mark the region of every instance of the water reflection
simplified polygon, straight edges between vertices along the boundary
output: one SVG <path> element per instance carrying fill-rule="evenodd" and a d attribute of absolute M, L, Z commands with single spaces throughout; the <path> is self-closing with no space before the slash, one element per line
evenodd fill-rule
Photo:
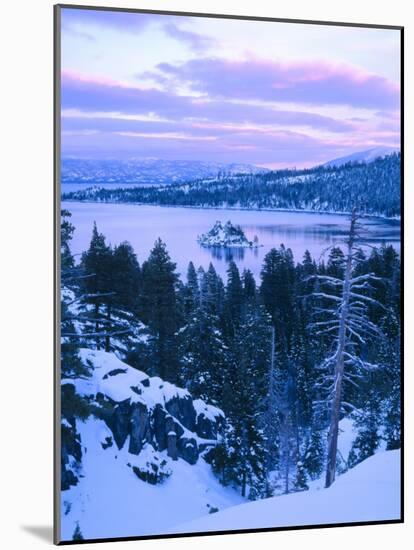
<path fill-rule="evenodd" d="M 200 249 L 209 251 L 213 259 L 226 262 L 235 261 L 235 262 L 244 260 L 246 255 L 250 255 L 254 258 L 259 257 L 259 248 L 257 247 L 252 248 L 242 247 L 219 247 L 221 246 L 202 247 L 200 244 Z"/>
<path fill-rule="evenodd" d="M 335 224 L 318 224 L 311 226 L 299 226 L 283 224 L 273 225 L 247 226 L 243 229 L 252 232 L 256 232 L 259 234 L 269 234 L 273 236 L 277 235 L 279 238 L 286 239 L 305 239 L 321 241 L 328 241 L 333 238 L 340 237 L 344 237 L 346 234 L 346 229 Z"/>
<path fill-rule="evenodd" d="M 241 260 L 243 260 L 245 255 L 245 249 L 240 247 L 228 247 L 212 246 L 214 247 L 209 247 L 211 254 L 213 258 L 219 260 L 223 260 L 223 259 L 227 262 Z"/>
<path fill-rule="evenodd" d="M 189 261 L 206 269 L 211 261 L 221 276 L 225 277 L 230 260 L 236 261 L 240 270 L 249 269 L 259 279 L 265 255 L 274 247 L 278 248 L 282 243 L 293 251 L 295 261 L 301 261 L 306 249 L 310 252 L 313 258 L 319 259 L 330 245 L 342 246 L 349 226 L 348 216 L 293 212 L 247 211 L 216 209 L 198 209 L 116 204 L 78 203 L 63 203 L 62 206 L 72 212 L 72 222 L 76 228 L 72 244 L 72 252 L 78 255 L 89 247 L 94 219 L 110 244 L 114 245 L 126 240 L 130 241 L 136 252 L 140 263 L 145 262 L 158 236 L 166 243 L 168 251 L 172 259 L 177 265 L 177 272 L 185 279 Z M 258 237 L 260 248 L 245 248 L 201 247 L 197 241 L 197 236 L 210 230 L 216 220 L 229 220 L 235 225 L 240 225 L 249 240 L 253 241 L 255 234 Z M 379 246 L 383 243 L 392 243 L 399 252 L 400 224 L 398 220 L 383 220 L 376 218 L 368 218 L 363 220 L 365 226 L 361 243 L 369 254 L 369 245 Z"/>

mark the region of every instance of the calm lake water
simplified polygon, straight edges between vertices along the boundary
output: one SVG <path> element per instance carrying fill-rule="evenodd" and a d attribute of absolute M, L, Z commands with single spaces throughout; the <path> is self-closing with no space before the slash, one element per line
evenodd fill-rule
<path fill-rule="evenodd" d="M 228 262 L 232 259 L 238 264 L 240 269 L 249 268 L 258 278 L 262 265 L 264 256 L 273 247 L 279 247 L 282 243 L 292 249 L 296 262 L 301 260 L 307 248 L 317 261 L 330 245 L 341 245 L 349 224 L 347 216 L 342 215 L 298 212 L 251 211 L 221 209 L 207 209 L 151 206 L 144 205 L 62 202 L 62 207 L 72 212 L 72 222 L 76 228 L 72 244 L 72 252 L 77 255 L 88 248 L 92 231 L 93 222 L 96 221 L 98 228 L 113 246 L 127 239 L 134 248 L 140 264 L 146 259 L 156 239 L 160 237 L 165 243 L 173 261 L 177 263 L 177 271 L 185 277 L 189 261 L 193 261 L 196 268 L 201 265 L 206 269 L 211 261 L 218 272 L 224 277 Z M 209 230 L 217 220 L 224 222 L 228 220 L 241 226 L 250 241 L 257 235 L 261 247 L 253 249 L 243 249 L 203 248 L 197 242 L 197 236 Z M 365 244 L 377 246 L 384 242 L 393 245 L 399 252 L 400 246 L 400 222 L 396 220 L 385 220 L 378 218 L 366 218 L 364 222 L 367 230 Z"/>

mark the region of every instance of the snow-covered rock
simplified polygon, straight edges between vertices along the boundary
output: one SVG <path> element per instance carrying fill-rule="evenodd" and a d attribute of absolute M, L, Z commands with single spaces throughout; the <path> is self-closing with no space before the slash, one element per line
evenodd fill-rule
<path fill-rule="evenodd" d="M 79 355 L 84 365 L 88 367 L 91 376 L 80 378 L 62 380 L 62 390 L 66 395 L 66 402 L 75 393 L 84 397 L 90 404 L 93 413 L 85 420 L 62 417 L 62 456 L 61 537 L 63 541 L 71 540 L 78 525 L 85 538 L 100 538 L 134 536 L 163 533 L 176 524 L 244 501 L 234 489 L 222 487 L 204 458 L 204 451 L 216 444 L 224 422 L 223 411 L 198 399 L 194 400 L 189 392 L 157 377 L 150 377 L 126 364 L 112 353 L 82 348 Z"/>
<path fill-rule="evenodd" d="M 260 246 L 256 236 L 253 241 L 248 240 L 244 232 L 240 226 L 234 225 L 228 220 L 224 225 L 221 221 L 217 221 L 208 232 L 198 236 L 197 240 L 202 246 L 209 247 L 246 247 L 248 248 Z"/>
<path fill-rule="evenodd" d="M 149 377 L 144 373 L 131 367 L 119 359 L 112 353 L 82 348 L 79 353 L 81 360 L 89 369 L 90 377 L 62 380 L 62 392 L 68 394 L 75 393 L 86 398 L 91 405 L 95 417 L 101 419 L 111 432 L 102 442 L 102 448 L 107 449 L 114 445 L 119 450 L 127 446 L 129 454 L 137 456 L 144 452 L 148 455 L 165 451 L 168 456 L 174 460 L 181 458 L 190 464 L 196 464 L 202 451 L 215 444 L 223 423 L 224 415 L 220 409 L 207 404 L 200 400 L 194 400 L 188 391 L 164 381 L 158 377 Z M 77 435 L 75 419 L 64 419 L 62 425 L 62 489 L 65 490 L 79 481 L 77 473 L 82 464 L 81 447 L 83 443 Z M 157 457 L 148 468 L 141 469 L 137 466 L 134 471 L 140 479 L 153 483 L 166 477 L 161 467 L 161 460 Z"/>

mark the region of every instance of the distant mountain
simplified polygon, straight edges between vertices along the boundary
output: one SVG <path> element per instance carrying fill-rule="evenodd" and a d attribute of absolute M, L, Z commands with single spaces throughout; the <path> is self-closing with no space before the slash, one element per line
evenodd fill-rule
<path fill-rule="evenodd" d="M 232 175 L 241 173 L 246 174 L 255 174 L 268 171 L 266 169 L 247 164 L 231 164 L 183 160 L 171 161 L 159 159 L 102 160 L 62 158 L 61 173 L 61 183 L 74 183 L 97 184 L 111 183 L 158 184 L 184 183 L 190 181 L 214 177 L 218 175 Z"/>
<path fill-rule="evenodd" d="M 382 146 L 384 147 L 378 147 L 358 152 L 345 156 L 334 159 L 323 164 L 323 166 L 330 167 L 336 166 L 341 166 L 350 162 L 364 162 L 369 163 L 380 157 L 384 157 L 393 153 L 399 152 L 399 149 L 390 147 Z"/>

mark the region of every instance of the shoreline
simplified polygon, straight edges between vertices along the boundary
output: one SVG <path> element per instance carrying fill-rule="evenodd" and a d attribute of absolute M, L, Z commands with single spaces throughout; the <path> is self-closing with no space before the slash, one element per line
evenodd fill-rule
<path fill-rule="evenodd" d="M 326 210 L 291 209 L 285 208 L 270 208 L 222 206 L 179 205 L 175 205 L 151 203 L 108 201 L 80 200 L 63 198 L 61 195 L 60 203 L 79 203 L 120 205 L 147 206 L 165 208 L 182 208 L 204 210 L 215 210 L 219 211 L 224 210 L 247 211 L 264 212 L 306 213 L 307 214 L 349 216 L 352 212 L 342 212 Z M 401 227 L 401 216 L 395 217 L 389 217 L 378 214 L 368 214 L 364 217 L 367 219 L 379 219 L 389 221 L 400 222 Z"/>

